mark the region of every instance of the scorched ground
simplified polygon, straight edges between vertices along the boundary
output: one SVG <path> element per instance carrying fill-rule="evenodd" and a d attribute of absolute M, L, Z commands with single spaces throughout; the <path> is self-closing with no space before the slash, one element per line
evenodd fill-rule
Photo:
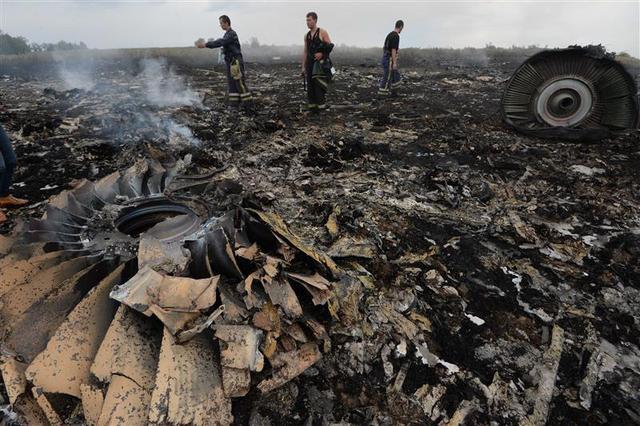
<path fill-rule="evenodd" d="M 22 221 L 40 217 L 48 198 L 84 179 L 95 180 L 143 159 L 186 159 L 187 173 L 212 176 L 199 197 L 232 205 L 248 204 L 279 214 L 303 241 L 326 252 L 358 281 L 343 297 L 351 308 L 330 324 L 331 348 L 317 364 L 283 386 L 266 394 L 254 389 L 245 397 L 233 400 L 232 413 L 238 424 L 325 424 L 343 421 L 358 424 L 488 424 L 545 423 L 594 424 L 640 423 L 640 183 L 640 132 L 630 131 L 599 143 L 585 144 L 541 140 L 517 134 L 501 125 L 498 110 L 504 83 L 518 63 L 471 65 L 459 62 L 405 70 L 399 97 L 381 101 L 375 98 L 378 70 L 371 66 L 341 66 L 329 96 L 332 108 L 327 114 L 309 116 L 302 110 L 304 95 L 297 65 L 250 65 L 248 84 L 259 97 L 252 111 L 239 114 L 224 109 L 224 77 L 219 70 L 181 67 L 170 72 L 162 62 L 156 98 L 144 64 L 95 74 L 86 89 L 71 88 L 59 78 L 23 78 L 6 75 L 0 83 L 0 97 L 5 108 L 0 117 L 14 141 L 19 160 L 14 195 L 31 199 L 28 207 L 9 212 L 10 221 L 0 228 L 7 235 Z M 66 415 L 82 422 L 82 409 L 72 405 Z M 182 84 L 168 87 L 174 77 Z M 0 405 L 8 403 L 3 390 Z"/>

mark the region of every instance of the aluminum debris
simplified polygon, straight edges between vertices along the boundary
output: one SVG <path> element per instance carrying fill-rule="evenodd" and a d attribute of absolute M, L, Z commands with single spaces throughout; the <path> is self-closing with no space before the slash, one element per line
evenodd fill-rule
<path fill-rule="evenodd" d="M 6 325 L 0 371 L 12 404 L 29 397 L 26 389 L 31 388 L 36 402 L 50 423 L 62 422 L 70 413 L 60 415 L 62 395 L 82 401 L 85 418 L 94 424 L 108 424 L 125 419 L 132 423 L 207 424 L 213 419 L 220 424 L 232 423 L 231 398 L 244 396 L 250 391 L 253 373 L 260 374 L 265 392 L 281 387 L 313 365 L 320 357 L 320 348 L 330 350 L 326 329 L 312 317 L 319 314 L 324 322 L 331 319 L 328 304 L 339 269 L 327 255 L 298 241 L 278 215 L 235 207 L 227 211 L 213 208 L 196 199 L 169 191 L 154 195 L 143 188 L 152 173 L 163 173 L 155 188 L 168 188 L 169 172 L 154 161 L 141 161 L 114 178 L 112 174 L 95 183 L 85 181 L 53 198 L 42 219 L 24 228 L 16 254 L 27 258 L 9 264 L 14 247 L 6 252 L 7 272 L 2 279 L 2 301 L 13 301 L 0 309 Z M 266 313 L 274 325 L 260 324 L 259 315 Z M 41 254 L 41 243 L 47 244 L 47 253 Z M 280 329 L 281 322 L 286 322 L 288 333 Z M 73 235 L 63 231 L 78 226 Z M 29 323 L 41 324 L 38 328 L 29 328 Z M 209 216 L 214 209 L 219 215 Z"/>
<path fill-rule="evenodd" d="M 579 47 L 542 51 L 528 59 L 517 69 L 507 84 L 502 101 L 502 114 L 506 123 L 520 131 L 532 135 L 570 139 L 586 139 L 597 140 L 610 136 L 610 131 L 637 128 L 640 123 L 640 111 L 637 86 L 633 76 L 627 72 L 623 66 L 614 60 L 614 54 L 608 54 L 602 46 L 595 46 Z"/>
<path fill-rule="evenodd" d="M 635 424 L 639 420 L 640 337 L 640 239 L 638 171 L 640 133 L 625 124 L 633 105 L 607 99 L 615 114 L 608 116 L 595 108 L 586 120 L 558 130 L 538 120 L 528 102 L 507 113 L 515 123 L 532 124 L 534 136 L 515 131 L 500 120 L 501 98 L 520 64 L 527 70 L 539 49 L 488 48 L 402 54 L 403 81 L 398 98 L 375 100 L 373 88 L 379 76 L 372 58 L 338 59 L 330 111 L 313 117 L 303 112 L 297 66 L 280 61 L 275 64 L 251 63 L 248 85 L 259 95 L 253 111 L 236 113 L 223 107 L 225 81 L 218 65 L 196 67 L 183 61 L 167 64 L 186 84 L 179 93 L 148 92 L 145 64 L 129 57 L 97 64 L 93 89 L 65 88 L 54 67 L 42 78 L 26 74 L 0 76 L 0 121 L 11 137 L 19 159 L 12 191 L 31 204 L 7 211 L 9 219 L 0 228 L 0 417 L 25 424 L 211 423 L 264 424 L 542 424 Z M 553 79 L 560 64 L 601 64 L 614 84 L 609 89 L 626 93 L 626 77 L 609 61 L 580 55 L 552 63 L 548 76 Z M 640 62 L 619 55 L 614 59 L 632 78 L 640 74 Z M 607 135 L 600 143 L 575 144 L 574 135 Z M 120 302 L 108 294 L 138 287 Z"/>

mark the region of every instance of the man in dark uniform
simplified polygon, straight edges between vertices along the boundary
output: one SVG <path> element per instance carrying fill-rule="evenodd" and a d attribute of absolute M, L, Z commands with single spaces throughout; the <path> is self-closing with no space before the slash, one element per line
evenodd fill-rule
<path fill-rule="evenodd" d="M 10 188 L 15 167 L 16 167 L 17 161 L 15 153 L 12 148 L 11 141 L 0 124 L 0 208 L 11 207 L 18 207 L 28 204 L 27 200 L 17 198 L 10 194 Z M 0 223 L 4 223 L 7 219 L 5 214 L 0 209 Z"/>
<path fill-rule="evenodd" d="M 378 94 L 381 96 L 387 96 L 399 85 L 401 78 L 398 68 L 398 54 L 400 39 L 400 34 L 403 30 L 404 24 L 402 20 L 398 20 L 395 25 L 395 29 L 386 36 L 383 49 L 383 54 L 381 64 L 383 68 L 383 76 L 380 82 Z"/>
<path fill-rule="evenodd" d="M 229 104 L 233 106 L 237 106 L 241 103 L 245 103 L 252 100 L 252 95 L 246 85 L 244 64 L 239 39 L 236 32 L 231 27 L 230 19 L 227 15 L 223 15 L 219 18 L 220 26 L 225 32 L 223 37 L 213 41 L 209 41 L 205 43 L 202 38 L 195 42 L 197 48 L 210 48 L 212 49 L 222 47 L 226 66 L 226 71 L 228 83 L 228 94 Z"/>
<path fill-rule="evenodd" d="M 314 12 L 309 12 L 306 16 L 306 23 L 309 31 L 304 38 L 304 44 L 305 48 L 302 63 L 302 72 L 305 79 L 308 99 L 308 107 L 310 111 L 326 110 L 326 93 L 328 85 L 333 73 L 333 69 L 329 55 L 334 47 L 327 31 L 318 27 L 317 24 L 318 15 Z"/>

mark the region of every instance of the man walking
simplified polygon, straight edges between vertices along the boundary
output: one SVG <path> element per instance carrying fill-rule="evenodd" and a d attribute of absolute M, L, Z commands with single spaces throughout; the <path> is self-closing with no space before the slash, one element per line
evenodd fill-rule
<path fill-rule="evenodd" d="M 309 110 L 315 112 L 326 109 L 326 92 L 333 73 L 333 69 L 329 55 L 334 47 L 327 31 L 317 26 L 318 15 L 314 12 L 309 12 L 306 16 L 306 23 L 309 31 L 304 38 L 304 44 L 305 48 L 302 63 L 302 72 L 306 82 L 308 105 Z"/>
<path fill-rule="evenodd" d="M 212 49 L 222 47 L 224 57 L 226 65 L 226 71 L 228 83 L 228 99 L 231 106 L 238 106 L 242 103 L 248 102 L 252 100 L 252 95 L 247 86 L 245 80 L 245 71 L 240 42 L 236 32 L 231 27 L 231 23 L 230 18 L 226 15 L 222 15 L 219 19 L 220 26 L 225 32 L 223 37 L 213 41 L 209 41 L 205 43 L 203 39 L 199 39 L 195 44 L 197 48 L 208 48 Z"/>
<path fill-rule="evenodd" d="M 386 36 L 383 49 L 383 54 L 381 63 L 383 70 L 383 76 L 380 82 L 378 94 L 381 96 L 389 96 L 399 84 L 401 79 L 398 69 L 398 54 L 400 39 L 400 34 L 403 30 L 404 24 L 402 20 L 398 20 L 395 25 L 395 29 Z"/>
<path fill-rule="evenodd" d="M 9 193 L 13 175 L 17 162 L 16 155 L 12 148 L 10 140 L 0 124 L 0 208 L 13 207 L 19 207 L 28 203 L 27 200 L 16 198 Z M 0 209 L 0 223 L 4 223 L 7 219 L 6 215 Z"/>

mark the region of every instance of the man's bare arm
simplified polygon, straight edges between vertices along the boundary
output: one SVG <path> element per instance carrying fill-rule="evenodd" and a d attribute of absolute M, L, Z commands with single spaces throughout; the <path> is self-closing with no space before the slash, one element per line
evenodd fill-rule
<path fill-rule="evenodd" d="M 392 61 L 392 68 L 395 69 L 397 68 L 397 49 L 393 48 L 391 51 Z"/>
<path fill-rule="evenodd" d="M 331 42 L 330 36 L 329 35 L 327 31 L 323 29 L 319 30 L 321 31 L 320 35 L 321 41 L 322 41 L 326 44 L 330 44 Z"/>
<path fill-rule="evenodd" d="M 306 73 L 306 67 L 308 51 L 308 48 L 306 40 L 306 35 L 303 39 L 304 50 L 303 54 L 302 65 L 302 72 L 303 74 Z"/>

